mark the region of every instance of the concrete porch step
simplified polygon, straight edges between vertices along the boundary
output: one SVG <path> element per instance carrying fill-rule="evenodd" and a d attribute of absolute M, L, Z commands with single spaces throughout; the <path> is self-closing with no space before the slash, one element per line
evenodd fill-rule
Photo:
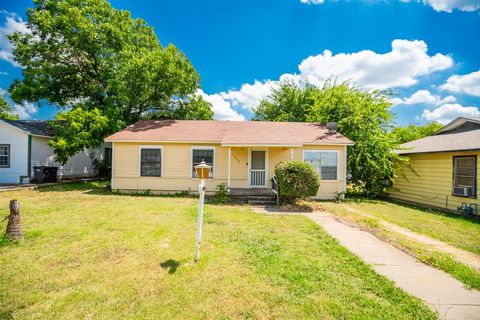
<path fill-rule="evenodd" d="M 248 204 L 252 206 L 263 206 L 272 205 L 276 205 L 276 201 L 274 200 L 248 200 Z"/>
<path fill-rule="evenodd" d="M 247 201 L 249 205 L 256 206 L 270 205 L 274 205 L 276 204 L 276 200 L 275 196 L 269 195 L 250 195 L 248 196 L 247 197 Z"/>

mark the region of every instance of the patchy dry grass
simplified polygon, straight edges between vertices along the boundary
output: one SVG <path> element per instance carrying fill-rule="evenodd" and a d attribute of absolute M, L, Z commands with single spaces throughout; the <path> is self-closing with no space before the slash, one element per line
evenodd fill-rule
<path fill-rule="evenodd" d="M 196 199 L 113 195 L 93 184 L 73 184 L 37 190 L 8 191 L 0 193 L 0 216 L 7 215 L 8 199 L 19 199 L 26 238 L 18 243 L 3 242 L 0 247 L 0 319 L 31 319 L 86 319 L 294 319 L 432 319 L 437 318 L 423 303 L 403 292 L 347 251 L 315 224 L 301 216 L 265 216 L 253 213 L 246 207 L 206 205 L 202 260 L 197 264 L 193 263 L 196 210 Z"/>

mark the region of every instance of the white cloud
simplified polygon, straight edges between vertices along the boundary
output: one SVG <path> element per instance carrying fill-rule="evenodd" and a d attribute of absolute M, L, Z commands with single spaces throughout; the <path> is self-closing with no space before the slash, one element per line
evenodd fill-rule
<path fill-rule="evenodd" d="M 480 111 L 477 107 L 471 106 L 463 106 L 459 104 L 445 104 L 431 111 L 429 110 L 424 110 L 422 116 L 425 120 L 430 121 L 436 121 L 442 124 L 445 124 L 460 116 L 471 117 L 480 117 Z"/>
<path fill-rule="evenodd" d="M 470 12 L 478 10 L 480 7 L 480 0 L 423 0 L 423 3 L 429 5 L 436 11 L 442 11 L 451 13 L 455 8 L 461 11 L 465 11 Z"/>
<path fill-rule="evenodd" d="M 21 104 L 14 104 L 12 110 L 13 108 L 13 114 L 19 115 L 20 119 L 30 119 L 32 114 L 34 114 L 38 112 L 38 108 L 32 103 L 28 102 L 25 102 Z M 0 87 L 0 95 L 1 95 L 8 98 L 8 92 L 4 89 Z"/>
<path fill-rule="evenodd" d="M 242 108 L 250 111 L 258 105 L 259 101 L 267 97 L 280 81 L 292 81 L 301 85 L 308 83 L 319 86 L 323 85 L 324 81 L 333 76 L 339 81 L 350 80 L 360 86 L 378 89 L 385 89 L 397 87 L 408 87 L 417 83 L 419 77 L 447 69 L 453 65 L 453 59 L 449 56 L 438 53 L 432 56 L 427 54 L 427 46 L 425 42 L 417 40 L 413 41 L 396 39 L 392 43 L 392 51 L 382 54 L 367 50 L 354 53 L 341 53 L 333 55 L 331 51 L 325 50 L 322 54 L 304 59 L 299 66 L 300 74 L 289 73 L 281 75 L 279 80 L 271 80 L 261 81 L 255 80 L 253 84 L 244 84 L 237 90 L 233 90 L 217 93 L 218 97 L 209 97 L 220 105 L 219 110 L 230 110 L 233 106 Z M 435 104 L 454 102 L 455 98 L 450 96 L 444 99 L 437 98 Z M 404 103 L 403 99 L 395 98 L 391 100 L 396 104 Z"/>
<path fill-rule="evenodd" d="M 243 84 L 239 90 L 231 90 L 227 92 L 221 92 L 220 95 L 225 99 L 229 101 L 234 105 L 237 105 L 249 110 L 251 110 L 256 107 L 259 101 L 267 97 L 271 93 L 271 89 L 276 86 L 277 82 L 269 80 L 264 82 L 261 82 L 255 79 L 254 84 Z"/>
<path fill-rule="evenodd" d="M 33 104 L 29 102 L 25 102 L 27 103 L 19 104 L 15 104 L 13 108 L 13 113 L 17 115 L 22 119 L 31 119 L 31 115 L 37 112 L 38 112 L 38 108 Z"/>
<path fill-rule="evenodd" d="M 440 89 L 449 91 L 457 93 L 463 93 L 475 96 L 480 96 L 480 69 L 479 71 L 473 72 L 469 74 L 463 75 L 454 75 L 448 78 L 446 83 L 440 86 Z"/>
<path fill-rule="evenodd" d="M 231 103 L 223 98 L 220 94 L 216 93 L 217 94 L 207 94 L 202 90 L 198 88 L 197 94 L 201 96 L 204 100 L 209 102 L 212 104 L 212 108 L 214 113 L 214 118 L 218 120 L 239 120 L 244 121 L 245 117 L 233 109 Z"/>
<path fill-rule="evenodd" d="M 299 67 L 303 79 L 315 85 L 321 85 L 328 78 L 334 76 L 340 81 L 350 80 L 358 85 L 378 89 L 384 89 L 396 87 L 408 87 L 417 83 L 419 77 L 450 68 L 454 63 L 450 56 L 438 53 L 432 56 L 427 54 L 428 46 L 424 41 L 414 40 L 414 41 L 395 39 L 392 43 L 392 51 L 382 54 L 369 50 L 365 50 L 354 53 L 341 53 L 334 55 L 330 50 L 325 50 L 321 55 L 311 56 L 302 61 Z"/>
<path fill-rule="evenodd" d="M 4 24 L 0 29 L 0 60 L 4 60 L 9 62 L 15 66 L 20 66 L 13 60 L 13 47 L 9 40 L 8 41 L 7 35 L 17 32 L 28 33 L 29 31 L 24 21 L 17 14 L 4 11 L 0 12 L 7 17 Z"/>
<path fill-rule="evenodd" d="M 432 7 L 436 12 L 442 12 L 440 11 L 451 13 L 455 9 L 462 11 L 470 12 L 478 10 L 480 7 L 480 0 L 401 0 L 399 1 L 407 3 L 410 2 L 420 2 L 424 4 Z M 308 4 L 323 4 L 326 0 L 300 0 L 301 3 Z M 385 2 L 385 0 L 363 0 L 364 3 L 381 2 Z M 338 1 L 340 0 L 332 0 L 332 2 Z"/>
<path fill-rule="evenodd" d="M 450 95 L 442 99 L 437 95 L 433 95 L 430 91 L 426 90 L 419 90 L 414 93 L 409 97 L 401 99 L 402 98 L 395 98 L 391 99 L 392 103 L 397 104 L 409 105 L 418 104 L 426 104 L 430 105 L 437 106 L 449 103 L 453 103 L 457 100 L 455 97 Z"/>

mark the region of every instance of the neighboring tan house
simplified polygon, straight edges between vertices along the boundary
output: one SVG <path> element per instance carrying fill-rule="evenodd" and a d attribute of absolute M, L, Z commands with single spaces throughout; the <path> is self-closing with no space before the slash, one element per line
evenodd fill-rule
<path fill-rule="evenodd" d="M 131 126 L 106 138 L 105 142 L 111 142 L 113 147 L 112 188 L 126 191 L 147 190 L 162 192 L 196 191 L 199 181 L 195 177 L 193 167 L 203 160 L 212 167 L 211 178 L 207 183 L 208 191 L 214 191 L 219 184 L 226 183 L 230 191 L 249 190 L 256 192 L 271 188 L 275 165 L 282 161 L 303 160 L 311 164 L 321 176 L 321 180 L 318 198 L 330 199 L 334 197 L 336 192 L 344 191 L 346 187 L 346 146 L 354 144 L 349 139 L 334 131 L 329 130 L 323 125 L 312 123 L 241 121 L 202 121 L 152 120 L 138 122 Z"/>
<path fill-rule="evenodd" d="M 58 167 L 58 175 L 59 179 L 78 177 L 88 177 L 94 175 L 94 169 L 92 163 L 93 159 L 103 160 L 106 154 L 111 156 L 111 148 L 105 145 L 100 148 L 89 150 L 85 150 L 70 158 L 66 164 L 62 166 L 54 160 L 54 153 L 52 148 L 48 145 L 48 141 L 53 138 L 54 133 L 49 127 L 47 121 L 33 120 L 8 120 L 0 118 L 0 184 L 15 184 L 25 182 L 29 182 L 30 178 L 34 177 L 33 167 L 38 166 L 51 166 Z"/>
<path fill-rule="evenodd" d="M 459 117 L 448 124 L 431 136 L 403 144 L 399 153 L 403 156 L 409 157 L 413 168 L 419 176 L 405 169 L 406 179 L 398 177 L 389 193 L 390 197 L 396 199 L 444 209 L 455 210 L 463 203 L 480 205 L 478 198 L 478 183 L 480 176 L 478 171 L 480 155 L 480 118 L 473 118 Z"/>

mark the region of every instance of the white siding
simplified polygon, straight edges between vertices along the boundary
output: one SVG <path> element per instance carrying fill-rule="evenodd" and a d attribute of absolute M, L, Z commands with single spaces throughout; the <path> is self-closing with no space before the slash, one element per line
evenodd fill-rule
<path fill-rule="evenodd" d="M 0 168 L 0 183 L 18 183 L 20 176 L 27 176 L 28 160 L 28 138 L 27 134 L 18 129 L 8 125 L 1 121 L 0 122 L 0 144 L 10 144 L 10 153 L 11 155 L 9 168 Z"/>
<path fill-rule="evenodd" d="M 52 148 L 48 144 L 49 139 L 34 136 L 32 139 L 32 168 L 35 166 L 55 166 L 59 167 L 58 173 L 59 177 L 86 177 L 94 175 L 94 169 L 91 161 L 96 158 L 103 161 L 105 144 L 96 149 L 86 149 L 80 152 L 71 158 L 69 160 L 66 164 L 62 166 L 54 160 L 54 153 Z M 33 174 L 33 168 L 32 170 L 32 176 Z"/>

